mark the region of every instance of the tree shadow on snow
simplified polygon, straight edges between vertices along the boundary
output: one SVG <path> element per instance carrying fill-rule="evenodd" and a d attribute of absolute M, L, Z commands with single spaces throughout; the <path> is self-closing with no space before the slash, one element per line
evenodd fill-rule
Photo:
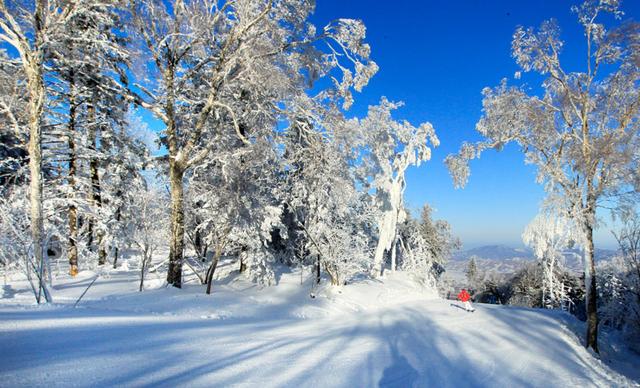
<path fill-rule="evenodd" d="M 368 312 L 356 312 L 353 317 L 335 316 L 311 319 L 292 319 L 286 310 L 296 308 L 283 303 L 268 308 L 285 310 L 278 315 L 269 315 L 269 310 L 256 310 L 251 317 L 212 320 L 189 317 L 168 317 L 99 310 L 18 311 L 0 312 L 0 321 L 21 323 L 20 330 L 6 327 L 4 336 L 0 336 L 0 380 L 8 384 L 37 385 L 42 376 L 55 370 L 56 384 L 80 386 L 144 385 L 163 386 L 227 386 L 231 385 L 268 386 L 456 387 L 527 386 L 542 384 L 540 380 L 532 381 L 531 376 L 543 376 L 550 386 L 574 386 L 578 384 L 612 381 L 584 355 L 576 353 L 566 338 L 556 336 L 558 324 L 556 318 L 535 312 L 483 307 L 474 314 L 467 314 L 447 306 L 448 301 L 435 301 L 438 316 L 430 316 L 434 312 L 415 305 L 394 307 Z M 49 318 L 48 324 L 22 324 Z"/>
<path fill-rule="evenodd" d="M 3 290 L 2 299 L 10 299 L 14 298 L 17 292 L 17 291 L 12 288 L 11 285 L 8 284 L 3 286 Z"/>
<path fill-rule="evenodd" d="M 392 363 L 384 369 L 382 377 L 377 385 L 382 388 L 393 387 L 413 387 L 419 380 L 419 372 L 411 366 L 406 357 L 403 356 L 399 351 L 396 344 L 392 344 L 390 347 L 390 354 L 392 361 Z"/>

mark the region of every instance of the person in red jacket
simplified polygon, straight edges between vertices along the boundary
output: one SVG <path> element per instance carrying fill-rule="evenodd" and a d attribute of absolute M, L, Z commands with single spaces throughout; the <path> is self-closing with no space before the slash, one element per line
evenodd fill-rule
<path fill-rule="evenodd" d="M 458 295 L 457 298 L 464 303 L 464 307 L 466 311 L 470 311 L 471 312 L 475 310 L 471 305 L 470 300 L 471 296 L 464 287 Z"/>

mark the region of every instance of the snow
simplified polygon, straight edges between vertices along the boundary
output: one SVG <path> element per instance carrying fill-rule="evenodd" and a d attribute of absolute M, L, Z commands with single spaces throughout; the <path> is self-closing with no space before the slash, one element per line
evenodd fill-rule
<path fill-rule="evenodd" d="M 23 281 L 11 280 L 5 284 L 0 301 L 0 380 L 3 386 L 110 386 L 114 385 L 195 386 L 381 386 L 390 387 L 427 386 L 450 387 L 508 386 L 630 386 L 637 384 L 616 372 L 583 348 L 574 330 L 582 331 L 582 323 L 561 312 L 476 304 L 476 313 L 467 313 L 421 288 L 403 272 L 389 273 L 380 279 L 359 281 L 343 287 L 322 286 L 316 292 L 316 299 L 309 298 L 310 279 L 296 271 L 280 273 L 278 286 L 263 288 L 237 277 L 229 263 L 223 263 L 211 295 L 205 295 L 203 286 L 190 284 L 181 290 L 163 287 L 159 275 L 150 274 L 146 287 L 155 287 L 138 293 L 137 271 L 120 270 L 108 271 L 101 275 L 76 308 L 72 305 L 96 275 L 90 271 L 81 272 L 75 279 L 64 277 L 54 283 L 53 294 L 55 305 L 35 306 Z M 627 371 L 632 369 L 630 355 L 627 359 Z"/>

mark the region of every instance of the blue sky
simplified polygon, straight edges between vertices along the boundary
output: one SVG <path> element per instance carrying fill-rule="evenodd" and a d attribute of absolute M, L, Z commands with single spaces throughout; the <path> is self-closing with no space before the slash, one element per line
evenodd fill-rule
<path fill-rule="evenodd" d="M 367 39 L 372 47 L 372 56 L 381 69 L 361 94 L 357 95 L 352 114 L 363 115 L 368 105 L 377 103 L 381 95 L 407 104 L 395 115 L 416 124 L 427 120 L 433 123 L 442 145 L 435 150 L 431 161 L 407 172 L 406 204 L 417 210 L 426 201 L 436 209 L 435 216 L 449 221 L 466 248 L 487 244 L 522 245 L 520 236 L 525 226 L 537 214 L 544 192 L 534 181 L 535 168 L 524 164 L 522 155 L 514 145 L 501 152 L 487 152 L 471 165 L 471 178 L 465 189 L 456 190 L 442 161 L 446 155 L 456 151 L 463 140 L 479 140 L 473 127 L 481 115 L 482 87 L 497 85 L 504 76 L 512 79 L 517 66 L 511 56 L 510 46 L 513 32 L 518 25 L 537 27 L 542 21 L 552 17 L 558 20 L 566 44 L 562 58 L 569 70 L 580 70 L 584 56 L 584 38 L 570 7 L 579 1 L 541 0 L 530 1 L 488 0 L 397 0 L 393 2 L 370 0 L 318 0 L 314 21 L 319 26 L 339 17 L 362 19 L 367 27 Z M 622 6 L 626 19 L 640 20 L 640 0 L 625 0 Z M 609 228 L 603 227 L 596 232 L 596 245 L 603 248 L 615 246 Z M 533 75 L 523 75 L 523 79 L 535 92 L 541 80 Z M 608 219 L 608 214 L 603 212 L 602 217 Z"/>

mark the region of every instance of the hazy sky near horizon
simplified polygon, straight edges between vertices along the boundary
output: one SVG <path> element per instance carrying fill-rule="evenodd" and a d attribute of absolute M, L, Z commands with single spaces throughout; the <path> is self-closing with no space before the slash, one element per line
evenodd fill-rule
<path fill-rule="evenodd" d="M 482 88 L 497 86 L 502 78 L 512 79 L 518 68 L 511 56 L 511 37 L 518 25 L 538 27 L 543 20 L 554 18 L 559 21 L 565 45 L 561 59 L 570 71 L 582 71 L 585 63 L 585 39 L 575 16 L 570 9 L 577 1 L 540 0 L 530 1 L 495 0 L 441 0 L 435 1 L 397 0 L 393 2 L 365 0 L 318 0 L 313 20 L 319 27 L 336 18 L 357 18 L 363 20 L 367 28 L 367 40 L 372 48 L 372 56 L 381 68 L 363 92 L 355 95 L 356 102 L 349 115 L 364 115 L 368 105 L 376 104 L 382 95 L 393 101 L 404 101 L 406 105 L 397 112 L 396 118 L 408 120 L 416 125 L 427 120 L 433 124 L 442 144 L 434 150 L 432 160 L 407 172 L 406 204 L 416 212 L 426 202 L 436 209 L 435 217 L 448 220 L 466 248 L 487 244 L 523 245 L 520 237 L 524 228 L 537 213 L 545 193 L 535 182 L 535 167 L 524 164 L 524 158 L 516 146 L 509 146 L 501 152 L 488 151 L 471 163 L 471 178 L 465 189 L 455 189 L 443 162 L 447 154 L 456 152 L 463 140 L 480 140 L 473 127 L 482 114 Z M 640 0 L 627 0 L 622 3 L 624 19 L 640 20 Z M 615 246 L 609 227 L 603 226 L 596 233 L 596 245 L 603 248 Z M 533 75 L 523 74 L 522 80 L 535 92 L 540 87 L 540 78 Z M 610 220 L 609 213 L 601 212 L 601 219 Z"/>

